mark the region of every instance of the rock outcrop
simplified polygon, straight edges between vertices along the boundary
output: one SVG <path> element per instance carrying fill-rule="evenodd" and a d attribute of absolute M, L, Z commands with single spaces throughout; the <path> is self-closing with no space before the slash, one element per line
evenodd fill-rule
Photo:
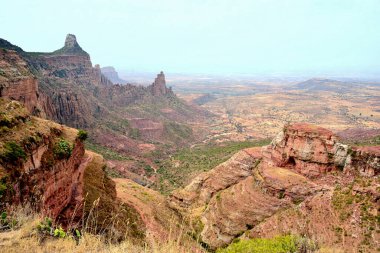
<path fill-rule="evenodd" d="M 177 144 L 186 141 L 184 137 L 167 134 L 174 129 L 165 129 L 164 121 L 170 126 L 186 125 L 191 121 L 205 119 L 206 112 L 185 103 L 176 97 L 169 87 L 167 88 L 164 74 L 160 73 L 153 84 L 147 87 L 128 84 L 124 85 L 114 84 L 102 73 L 99 65 L 93 66 L 89 54 L 82 49 L 74 35 L 68 34 L 64 46 L 60 49 L 50 53 L 28 53 L 4 40 L 0 39 L 0 50 L 13 52 L 11 56 L 2 58 L 2 66 L 6 65 L 12 75 L 3 79 L 0 71 L 0 87 L 3 87 L 0 96 L 12 98 L 25 103 L 27 107 L 37 115 L 72 127 L 88 129 L 95 136 L 114 135 L 115 139 L 127 138 L 137 147 L 141 142 L 152 141 L 159 143 Z M 158 130 L 154 129 L 130 129 L 128 121 L 134 118 L 142 118 L 161 126 Z M 132 131 L 142 133 L 136 138 L 129 138 Z M 12 73 L 13 65 L 21 70 L 17 72 Z M 103 138 L 98 138 L 96 142 L 105 144 Z M 126 122 L 119 128 L 120 122 Z M 102 130 L 102 134 L 94 133 Z M 17 62 L 12 59 L 18 57 Z"/>
<path fill-rule="evenodd" d="M 38 83 L 37 78 L 34 77 L 28 68 L 28 63 L 24 60 L 20 56 L 16 51 L 5 49 L 0 49 L 0 97 L 5 97 L 11 99 L 17 100 L 23 103 L 28 110 L 33 113 L 38 114 L 41 109 L 38 104 Z"/>
<path fill-rule="evenodd" d="M 145 238 L 145 225 L 137 211 L 131 206 L 126 203 L 121 203 L 116 194 L 115 183 L 105 173 L 104 169 L 106 164 L 102 156 L 84 149 L 83 139 L 78 134 L 77 130 L 43 119 L 31 116 L 25 108 L 18 102 L 0 98 L 0 209 L 4 210 L 10 206 L 19 205 L 24 206 L 28 204 L 36 211 L 41 213 L 63 226 L 80 227 L 84 224 L 87 232 L 108 234 L 112 235 L 114 241 L 124 239 L 126 235 L 131 239 L 141 243 Z"/>
<path fill-rule="evenodd" d="M 59 220 L 77 220 L 81 217 L 83 196 L 78 195 L 83 185 L 82 177 L 85 169 L 81 165 L 84 152 L 84 147 L 82 141 L 76 137 L 77 131 L 43 119 L 31 117 L 17 101 L 1 100 L 1 115 L 2 132 L 0 136 L 1 140 L 1 174 L 7 185 L 5 197 L 7 201 L 16 204 L 30 203 L 34 209 Z M 56 155 L 62 151 L 60 145 L 64 145 L 65 157 Z M 75 209 L 75 213 L 67 212 L 69 206 Z"/>
<path fill-rule="evenodd" d="M 305 231 L 311 232 L 310 236 L 316 237 L 320 243 L 330 246 L 337 246 L 346 249 L 346 245 L 331 239 L 331 233 L 322 232 L 329 227 L 345 226 L 346 222 L 333 219 L 320 226 L 311 222 L 321 222 L 324 204 L 333 214 L 341 201 L 340 188 L 336 188 L 336 184 L 349 187 L 359 178 L 368 184 L 360 192 L 369 196 L 362 198 L 358 197 L 358 203 L 365 201 L 374 213 L 365 215 L 371 215 L 369 224 L 374 225 L 378 194 L 373 189 L 379 186 L 373 179 L 378 180 L 379 170 L 379 153 L 380 147 L 352 147 L 340 143 L 337 137 L 329 130 L 303 123 L 297 123 L 285 126 L 283 131 L 276 136 L 270 145 L 260 148 L 253 148 L 240 151 L 229 160 L 210 171 L 200 175 L 183 189 L 173 192 L 169 199 L 170 206 L 189 219 L 191 224 L 198 228 L 202 241 L 207 244 L 213 249 L 227 245 L 236 238 L 249 235 L 254 236 L 272 236 L 291 231 L 296 234 L 304 235 Z M 364 233 L 365 227 L 347 227 L 351 232 Z M 373 246 L 377 241 L 375 234 L 371 232 L 372 239 L 368 244 Z M 347 204 L 353 211 L 358 205 Z M 303 211 L 303 216 L 296 212 L 300 207 Z M 353 220 L 359 214 L 352 214 Z M 354 244 L 359 247 L 358 239 Z M 355 235 L 362 240 L 363 236 Z M 309 215 L 314 218 L 308 220 Z M 293 221 L 295 226 L 290 226 Z"/>
<path fill-rule="evenodd" d="M 162 70 L 157 76 L 154 81 L 149 87 L 150 90 L 153 96 L 160 96 L 168 94 L 172 94 L 172 90 L 171 89 L 166 87 L 166 82 L 164 74 Z"/>
<path fill-rule="evenodd" d="M 378 175 L 380 171 L 378 151 L 378 148 L 358 148 L 343 144 L 338 142 L 338 138 L 329 130 L 316 126 L 305 123 L 297 123 L 295 124 L 286 126 L 274 139 L 270 145 L 263 150 L 263 154 L 266 162 L 282 167 L 288 167 L 296 170 L 300 173 L 309 177 L 318 177 L 329 171 L 336 170 L 342 170 L 346 172 L 357 172 L 364 176 L 371 176 Z"/>
<path fill-rule="evenodd" d="M 111 66 L 106 66 L 108 67 L 102 67 L 101 69 L 101 73 L 109 80 L 113 83 L 116 84 L 126 84 L 127 82 L 119 77 L 118 73 L 115 69 L 115 68 Z"/>

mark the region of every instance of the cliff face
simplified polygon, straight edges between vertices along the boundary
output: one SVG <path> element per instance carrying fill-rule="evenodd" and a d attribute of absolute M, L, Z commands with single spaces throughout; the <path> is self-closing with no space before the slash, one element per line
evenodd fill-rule
<path fill-rule="evenodd" d="M 113 83 L 116 84 L 126 84 L 127 82 L 119 77 L 118 73 L 115 69 L 114 67 L 110 66 L 106 67 L 102 67 L 101 69 L 101 73 L 109 80 Z"/>
<path fill-rule="evenodd" d="M 157 76 L 152 84 L 152 85 L 149 86 L 149 88 L 153 96 L 160 96 L 168 94 L 173 94 L 171 90 L 172 89 L 167 88 L 166 85 L 165 76 L 163 72 L 161 71 Z"/>
<path fill-rule="evenodd" d="M 16 51 L 4 49 L 0 49 L 0 97 L 4 97 L 20 101 L 25 105 L 30 112 L 38 113 L 39 108 L 38 103 L 38 81 L 32 74 L 29 70 L 27 62 L 22 59 Z"/>
<path fill-rule="evenodd" d="M 86 222 L 89 227 L 87 232 L 97 233 L 99 232 L 112 234 L 114 240 L 124 239 L 126 234 L 133 240 L 141 242 L 145 237 L 145 225 L 137 211 L 129 203 L 121 203 L 117 198 L 115 184 L 104 172 L 105 162 L 102 156 L 85 150 L 82 139 L 78 137 L 78 130 L 46 120 L 31 116 L 25 108 L 18 102 L 0 98 L 0 210 L 6 210 L 9 206 L 30 204 L 33 209 L 51 218 L 56 222 L 65 226 L 70 225 L 76 227 L 80 227 Z M 115 220 L 114 224 L 110 226 L 109 220 Z"/>
<path fill-rule="evenodd" d="M 12 98 L 25 103 L 28 109 L 36 111 L 36 114 L 69 126 L 79 128 L 85 128 L 94 134 L 91 136 L 98 136 L 113 135 L 113 139 L 129 138 L 129 142 L 135 142 L 134 146 L 138 145 L 139 140 L 129 137 L 131 131 L 140 131 L 139 138 L 143 141 L 152 140 L 167 143 L 178 143 L 178 138 L 185 140 L 178 135 L 175 140 L 170 137 L 174 134 L 165 134 L 172 129 L 165 129 L 163 122 L 186 124 L 190 121 L 204 117 L 205 113 L 179 100 L 166 85 L 164 73 L 160 73 L 153 84 L 148 87 L 129 85 L 114 85 L 102 74 L 99 64 L 93 67 L 89 54 L 81 48 L 74 35 L 68 34 L 62 48 L 51 53 L 28 53 L 4 40 L 0 40 L 0 45 L 5 51 L 14 53 L 7 53 L 7 57 L 2 57 L 2 66 L 6 66 L 12 75 L 2 79 L 0 72 L 0 84 L 3 88 L 0 96 Z M 151 122 L 155 125 L 159 125 L 160 129 L 154 129 L 136 126 L 137 130 L 129 127 L 113 127 L 121 122 L 135 121 L 133 119 L 143 119 Z M 11 66 L 15 66 L 24 70 L 13 74 Z M 104 142 L 103 137 L 96 140 L 99 144 Z M 96 135 L 95 131 L 102 131 Z"/>
<path fill-rule="evenodd" d="M 285 127 L 277 136 L 270 145 L 262 148 L 253 148 L 240 151 L 229 160 L 210 171 L 200 175 L 182 190 L 175 191 L 169 198 L 170 206 L 191 220 L 193 225 L 199 228 L 202 241 L 214 249 L 228 244 L 237 237 L 273 236 L 289 233 L 307 235 L 316 239 L 321 245 L 346 250 L 353 249 L 369 249 L 378 243 L 379 237 L 376 233 L 367 231 L 368 226 L 376 226 L 376 217 L 379 206 L 378 199 L 380 195 L 374 190 L 380 186 L 379 177 L 379 147 L 352 147 L 339 143 L 337 138 L 328 130 L 307 124 L 294 124 Z M 331 232 L 337 227 L 341 228 L 344 234 Z M 369 208 L 359 210 L 364 205 Z M 361 241 L 367 240 L 365 246 Z M 351 243 L 345 244 L 345 240 Z"/>
<path fill-rule="evenodd" d="M 76 130 L 64 127 L 60 125 L 38 118 L 31 117 L 22 106 L 18 102 L 6 100 L 1 100 L 0 106 L 2 114 L 2 132 L 0 136 L 1 152 L 1 164 L 0 168 L 3 182 L 6 186 L 6 200 L 14 204 L 21 204 L 30 203 L 37 210 L 56 219 L 75 219 L 81 216 L 83 196 L 77 196 L 83 186 L 82 179 L 84 168 L 80 167 L 84 151 L 84 147 L 82 142 L 76 138 Z M 59 146 L 62 143 L 67 144 L 67 154 L 70 156 L 62 157 L 57 157 Z M 66 212 L 67 206 L 72 206 L 78 210 L 75 215 L 71 213 L 72 217 Z"/>

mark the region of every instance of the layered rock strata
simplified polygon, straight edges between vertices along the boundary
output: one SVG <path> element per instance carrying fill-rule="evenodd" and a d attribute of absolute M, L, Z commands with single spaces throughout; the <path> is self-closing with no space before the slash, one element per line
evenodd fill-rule
<path fill-rule="evenodd" d="M 339 189 L 336 185 L 351 185 L 356 177 L 368 182 L 367 190 L 362 189 L 360 194 L 367 194 L 368 206 L 376 206 L 378 195 L 372 190 L 378 179 L 379 169 L 379 153 L 380 147 L 363 147 L 359 148 L 341 144 L 331 131 L 316 126 L 303 123 L 296 123 L 285 127 L 274 139 L 270 145 L 260 148 L 253 148 L 240 151 L 229 160 L 208 172 L 201 174 L 183 189 L 175 191 L 169 198 L 170 207 L 189 219 L 193 225 L 199 228 L 202 241 L 207 244 L 213 249 L 227 245 L 236 238 L 240 237 L 244 234 L 254 237 L 260 234 L 260 229 L 265 227 L 265 231 L 261 235 L 274 236 L 270 231 L 270 226 L 277 222 L 282 229 L 271 227 L 278 234 L 287 233 L 284 228 L 291 220 L 297 224 L 298 218 L 301 225 L 293 227 L 290 231 L 297 234 L 302 234 L 306 231 L 312 232 L 316 236 L 321 233 L 319 242 L 329 245 L 337 245 L 344 248 L 340 243 L 333 243 L 330 237 L 330 233 L 325 233 L 316 229 L 305 230 L 306 215 L 299 218 L 297 212 L 298 208 L 302 207 L 308 213 L 315 215 L 311 222 L 318 222 L 318 210 L 311 212 L 308 208 L 320 208 L 323 202 L 330 211 L 338 206 L 337 202 Z M 345 224 L 345 220 L 337 223 L 336 219 L 326 222 L 324 229 Z M 290 214 L 285 224 L 280 221 L 281 214 L 286 214 L 288 209 Z M 352 228 L 364 233 L 362 228 Z M 375 239 L 368 244 L 376 243 Z M 317 226 L 309 223 L 310 227 Z M 356 247 L 360 245 L 355 241 Z M 251 231 L 248 235 L 245 231 Z"/>

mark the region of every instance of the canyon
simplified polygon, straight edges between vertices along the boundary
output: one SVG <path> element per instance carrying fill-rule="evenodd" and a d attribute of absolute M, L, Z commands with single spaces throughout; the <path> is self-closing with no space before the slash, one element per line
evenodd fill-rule
<path fill-rule="evenodd" d="M 283 235 L 296 235 L 314 242 L 322 252 L 372 252 L 379 247 L 379 200 L 380 146 L 356 145 L 351 140 L 358 142 L 379 135 L 377 85 L 351 85 L 326 79 L 313 79 L 286 87 L 258 85 L 254 94 L 241 95 L 251 89 L 245 85 L 233 88 L 234 95 L 185 92 L 177 96 L 178 86 L 167 87 L 165 72 L 160 71 L 150 86 L 129 84 L 120 79 L 115 69 L 92 64 L 89 54 L 81 48 L 74 34 L 68 34 L 63 47 L 51 53 L 28 52 L 0 38 L 0 210 L 8 210 L 15 206 L 29 206 L 35 212 L 47 217 L 67 231 L 78 229 L 88 234 L 104 236 L 111 244 L 126 241 L 139 245 L 153 245 L 169 241 L 173 235 L 181 235 L 178 245 L 188 247 L 186 252 L 216 251 L 236 242 L 258 238 L 272 238 Z M 7 229 L 3 238 L 0 232 L 0 247 L 10 242 Z M 326 114 L 317 111 L 310 101 L 320 104 Z M 216 87 L 225 92 L 231 92 L 229 87 Z M 356 90 L 364 88 L 359 95 Z"/>

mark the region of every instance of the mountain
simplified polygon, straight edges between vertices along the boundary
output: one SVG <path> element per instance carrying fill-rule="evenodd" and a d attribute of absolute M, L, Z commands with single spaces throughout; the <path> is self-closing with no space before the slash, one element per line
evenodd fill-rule
<path fill-rule="evenodd" d="M 116 72 L 115 68 L 111 66 L 106 66 L 108 67 L 102 67 L 101 69 L 101 73 L 109 80 L 113 83 L 116 84 L 126 84 L 127 82 L 119 77 L 118 72 Z"/>
<path fill-rule="evenodd" d="M 333 252 L 338 251 L 347 252 L 352 251 L 370 251 L 378 246 L 379 234 L 374 230 L 378 225 L 378 211 L 380 162 L 380 147 L 356 147 L 342 144 L 332 132 L 324 128 L 304 123 L 297 123 L 287 126 L 275 137 L 270 145 L 259 148 L 251 148 L 240 151 L 227 161 L 193 179 L 189 185 L 172 193 L 170 200 L 171 207 L 193 222 L 193 226 L 197 228 L 201 240 L 212 249 L 220 248 L 240 239 L 263 237 L 267 238 L 287 234 L 306 235 L 315 239 L 317 244 Z M 375 228 L 368 230 L 369 226 Z"/>
<path fill-rule="evenodd" d="M 12 98 L 23 102 L 35 114 L 69 126 L 87 129 L 97 143 L 109 145 L 112 138 L 117 144 L 111 147 L 127 152 L 135 151 L 137 146 L 146 142 L 156 142 L 159 147 L 161 144 L 178 145 L 184 144 L 195 137 L 189 123 L 205 119 L 207 114 L 199 108 L 188 104 L 181 100 L 166 86 L 165 75 L 161 72 L 151 86 L 145 87 L 128 84 L 124 85 L 115 85 L 102 74 L 99 65 L 93 66 L 89 54 L 81 48 L 74 35 L 68 33 L 63 48 L 50 53 L 28 53 L 4 40 L 0 39 L 1 51 L 2 81 L 1 85 L 2 89 L 1 96 Z M 19 71 L 13 71 L 15 67 Z"/>
<path fill-rule="evenodd" d="M 353 89 L 357 89 L 364 85 L 362 84 L 361 84 L 353 82 L 344 82 L 335 80 L 318 78 L 314 78 L 297 84 L 290 88 L 298 90 L 317 91 L 323 91 L 334 92 L 345 93 L 352 90 Z"/>

